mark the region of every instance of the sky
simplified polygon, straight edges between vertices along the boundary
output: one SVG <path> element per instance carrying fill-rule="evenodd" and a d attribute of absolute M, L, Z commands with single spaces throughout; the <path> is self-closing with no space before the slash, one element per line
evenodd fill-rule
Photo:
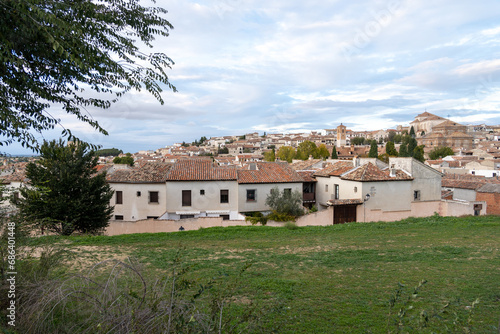
<path fill-rule="evenodd" d="M 335 128 L 341 123 L 356 131 L 395 128 L 398 124 L 407 125 L 419 114 L 425 111 L 465 124 L 500 125 L 500 1 L 496 0 L 389 0 L 329 0 L 296 1 L 292 0 L 158 0 L 156 5 L 168 10 L 166 17 L 174 27 L 169 36 L 155 41 L 153 52 L 165 52 L 176 64 L 166 72 L 178 93 L 167 89 L 161 94 L 166 103 L 162 105 L 145 91 L 131 92 L 107 110 L 89 109 L 89 113 L 109 132 L 108 136 L 100 135 L 88 126 L 54 108 L 52 113 L 61 119 L 61 123 L 82 139 L 105 148 L 117 148 L 133 153 L 142 150 L 153 150 L 182 141 L 191 142 L 203 136 L 241 135 L 247 133 L 293 133 Z M 1 148 L 8 154 L 28 154 L 18 144 Z M 62 128 L 39 135 L 39 140 L 58 138 Z"/>

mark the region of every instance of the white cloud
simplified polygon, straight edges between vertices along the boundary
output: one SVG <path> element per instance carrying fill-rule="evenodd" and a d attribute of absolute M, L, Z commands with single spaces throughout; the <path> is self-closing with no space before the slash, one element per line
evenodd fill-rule
<path fill-rule="evenodd" d="M 284 132 L 313 130 L 326 126 L 333 127 L 342 122 L 358 130 L 384 128 L 411 121 L 416 115 L 426 110 L 446 117 L 448 113 L 464 122 L 489 122 L 499 125 L 500 41 L 500 27 L 497 22 L 500 4 L 497 0 L 484 0 L 480 4 L 466 1 L 444 0 L 438 2 L 405 0 L 349 1 L 237 0 L 198 1 L 194 0 L 158 0 L 157 5 L 168 9 L 166 17 L 175 27 L 168 38 L 155 41 L 155 52 L 166 52 L 176 63 L 167 73 L 179 92 L 164 91 L 165 105 L 161 105 L 146 92 L 131 92 L 108 110 L 88 110 L 110 132 L 110 136 L 103 138 L 71 117 L 60 115 L 64 125 L 100 143 L 130 151 L 160 147 L 174 142 L 191 141 L 200 137 L 244 133 L 248 131 Z M 356 45 L 356 52 L 346 57 L 342 45 Z M 355 40 L 364 34 L 369 38 L 357 46 Z M 389 11 L 390 3 L 396 3 L 397 10 Z"/>

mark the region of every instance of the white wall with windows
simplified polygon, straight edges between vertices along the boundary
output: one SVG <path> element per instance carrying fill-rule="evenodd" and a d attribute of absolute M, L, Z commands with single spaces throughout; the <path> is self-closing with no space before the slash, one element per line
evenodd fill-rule
<path fill-rule="evenodd" d="M 166 213 L 160 219 L 179 219 L 205 217 L 222 217 L 225 219 L 236 220 L 241 218 L 238 212 L 238 185 L 236 180 L 232 181 L 170 181 L 166 183 L 167 195 L 167 204 Z"/>
<path fill-rule="evenodd" d="M 281 192 L 285 189 L 289 189 L 293 192 L 297 189 L 302 195 L 302 183 L 260 183 L 256 184 L 239 184 L 238 189 L 238 208 L 241 213 L 259 211 L 263 212 L 271 210 L 265 203 L 267 197 L 270 193 L 272 188 L 277 186 Z"/>
<path fill-rule="evenodd" d="M 114 212 L 111 220 L 116 220 L 133 221 L 150 218 L 159 218 L 166 210 L 166 189 L 164 183 L 110 183 L 110 185 L 115 192 L 109 204 L 114 207 Z"/>

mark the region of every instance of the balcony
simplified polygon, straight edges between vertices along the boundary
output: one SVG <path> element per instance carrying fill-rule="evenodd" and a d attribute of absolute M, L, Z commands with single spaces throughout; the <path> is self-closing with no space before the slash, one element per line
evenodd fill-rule
<path fill-rule="evenodd" d="M 315 202 L 315 193 L 303 193 L 303 202 L 306 203 Z"/>

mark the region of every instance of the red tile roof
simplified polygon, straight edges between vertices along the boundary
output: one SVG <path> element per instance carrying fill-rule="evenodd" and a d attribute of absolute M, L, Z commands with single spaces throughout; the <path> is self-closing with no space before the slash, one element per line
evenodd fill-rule
<path fill-rule="evenodd" d="M 297 171 L 298 174 L 303 178 L 303 182 L 317 182 L 317 181 L 314 177 L 314 171 Z"/>
<path fill-rule="evenodd" d="M 319 171 L 314 174 L 316 176 L 326 176 L 324 177 L 333 176 L 339 176 L 353 169 L 353 162 L 351 161 L 339 161 L 332 164 L 328 164 L 326 167 Z"/>
<path fill-rule="evenodd" d="M 404 172 L 400 170 L 394 170 L 394 176 L 390 176 L 390 172 L 389 169 L 381 170 L 375 165 L 369 162 L 341 176 L 341 179 L 346 180 L 365 182 L 366 181 L 409 181 L 414 179 L 411 176 Z"/>
<path fill-rule="evenodd" d="M 141 165 L 135 166 L 131 168 L 114 170 L 115 171 L 110 171 L 107 175 L 107 181 L 111 183 L 162 183 L 166 182 L 168 174 L 173 165 L 172 163 L 148 162 Z"/>
<path fill-rule="evenodd" d="M 233 168 L 214 166 L 213 161 L 197 160 L 182 160 L 175 163 L 175 164 L 168 175 L 167 181 L 199 181 L 218 180 L 222 181 L 227 180 L 236 180 L 237 178 L 236 170 Z"/>
<path fill-rule="evenodd" d="M 303 182 L 303 178 L 285 162 L 259 162 L 255 164 L 257 168 L 256 170 L 244 169 L 238 170 L 238 183 L 242 184 L 263 183 L 288 183 L 295 182 L 299 183 Z"/>

